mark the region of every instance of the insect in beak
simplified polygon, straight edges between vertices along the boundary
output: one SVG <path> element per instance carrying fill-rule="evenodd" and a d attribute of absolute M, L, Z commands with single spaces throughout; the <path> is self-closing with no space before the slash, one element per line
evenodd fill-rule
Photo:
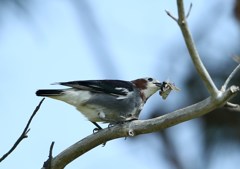
<path fill-rule="evenodd" d="M 159 93 L 165 101 L 165 99 L 166 99 L 172 90 L 179 91 L 181 90 L 175 86 L 174 83 L 166 82 L 164 81 L 161 86 Z"/>

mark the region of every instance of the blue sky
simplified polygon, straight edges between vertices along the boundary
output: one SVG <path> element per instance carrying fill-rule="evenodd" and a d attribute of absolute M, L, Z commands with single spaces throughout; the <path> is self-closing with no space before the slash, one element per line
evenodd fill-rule
<path fill-rule="evenodd" d="M 99 1 L 93 0 L 89 1 L 102 37 L 94 37 L 102 44 L 98 50 L 89 37 L 95 35 L 88 35 L 84 27 L 84 16 L 80 16 L 81 12 L 77 11 L 70 1 L 42 1 L 36 0 L 29 9 L 30 13 L 29 17 L 14 14 L 11 9 L 5 11 L 2 19 L 0 35 L 0 71 L 1 79 L 0 98 L 1 102 L 0 125 L 0 131 L 2 135 L 0 150 L 1 154 L 9 149 L 23 130 L 29 117 L 40 100 L 35 94 L 36 90 L 42 88 L 58 88 L 62 87 L 49 85 L 54 82 L 63 81 L 91 79 L 119 79 L 130 80 L 141 77 L 152 76 L 162 81 L 168 78 L 173 81 L 183 90 L 178 93 L 172 93 L 166 101 L 162 101 L 157 94 L 150 99 L 141 114 L 143 120 L 151 107 L 169 105 L 169 111 L 177 108 L 176 102 L 185 97 L 184 88 L 181 83 L 188 71 L 187 67 L 191 65 L 191 61 L 186 53 L 186 49 L 179 29 L 175 22 L 166 15 L 165 9 L 177 14 L 175 1 L 168 2 L 154 0 L 150 2 L 133 0 L 112 1 L 108 0 Z M 62 102 L 46 99 L 30 127 L 29 137 L 21 142 L 18 148 L 2 163 L 0 168 L 39 168 L 47 158 L 50 144 L 55 141 L 53 153 L 55 155 L 79 140 L 92 133 L 93 125 L 86 120 L 83 116 L 72 107 Z M 159 140 L 150 134 L 138 137 L 151 145 L 157 145 L 155 150 L 142 141 L 131 142 L 130 140 L 119 139 L 108 142 L 105 147 L 99 146 L 85 154 L 69 165 L 66 169 L 83 168 L 128 168 L 155 169 L 160 168 L 172 168 L 156 150 L 161 151 L 162 147 L 158 144 Z M 213 51 L 222 47 L 229 47 L 229 50 L 225 50 L 230 59 L 233 54 L 231 49 L 237 46 L 228 46 L 228 42 L 236 40 L 237 32 L 237 27 L 231 19 L 231 1 L 226 2 L 223 0 L 207 2 L 194 2 L 189 22 L 190 27 L 195 34 L 199 32 L 214 21 L 219 28 L 210 34 L 207 40 L 209 44 L 199 44 L 212 46 Z M 173 137 L 177 137 L 178 152 L 183 152 L 182 146 L 187 144 L 189 148 L 188 152 L 182 154 L 183 159 L 194 159 L 201 152 L 198 148 L 201 143 L 201 136 L 197 135 L 199 126 L 190 121 L 169 129 L 173 131 Z M 102 62 L 103 58 L 96 54 L 104 48 L 107 52 L 110 65 Z M 220 16 L 212 16 L 211 12 L 220 3 L 224 7 Z M 211 168 L 218 168 L 221 157 L 213 162 Z M 215 62 L 220 64 L 224 62 L 223 58 L 213 57 Z M 231 168 L 228 164 L 234 162 L 223 156 L 227 166 Z M 218 43 L 212 44 L 214 37 L 222 38 Z M 228 36 L 218 36 L 224 33 L 228 32 Z M 220 25 L 224 22 L 231 26 Z M 213 52 L 213 56 L 217 57 L 218 53 Z M 191 1 L 185 1 L 186 7 Z M 181 55 L 173 57 L 179 51 Z M 106 68 L 113 68 L 115 70 L 106 70 Z"/>

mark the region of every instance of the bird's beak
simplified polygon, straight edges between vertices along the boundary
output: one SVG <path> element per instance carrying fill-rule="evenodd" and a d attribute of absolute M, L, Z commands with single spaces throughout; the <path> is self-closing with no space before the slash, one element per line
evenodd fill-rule
<path fill-rule="evenodd" d="M 162 83 L 158 82 L 154 83 L 157 87 L 162 87 Z"/>

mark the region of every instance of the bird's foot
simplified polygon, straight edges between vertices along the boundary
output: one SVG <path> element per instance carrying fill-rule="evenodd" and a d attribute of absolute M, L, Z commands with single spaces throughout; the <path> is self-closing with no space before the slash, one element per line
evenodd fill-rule
<path fill-rule="evenodd" d="M 93 129 L 93 133 L 96 133 L 100 131 L 101 129 L 102 131 L 102 127 L 98 124 L 95 122 L 90 121 L 97 127 Z"/>

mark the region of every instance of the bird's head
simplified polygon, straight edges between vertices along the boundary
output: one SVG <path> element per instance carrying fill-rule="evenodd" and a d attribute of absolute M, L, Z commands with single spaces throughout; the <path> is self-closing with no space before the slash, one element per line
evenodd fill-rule
<path fill-rule="evenodd" d="M 145 77 L 147 78 L 143 78 L 137 79 L 132 81 L 132 83 L 134 83 L 136 87 L 140 90 L 143 95 L 144 98 L 147 99 L 160 89 L 162 87 L 162 83 L 161 83 L 157 80 L 153 78 L 149 77 Z"/>

